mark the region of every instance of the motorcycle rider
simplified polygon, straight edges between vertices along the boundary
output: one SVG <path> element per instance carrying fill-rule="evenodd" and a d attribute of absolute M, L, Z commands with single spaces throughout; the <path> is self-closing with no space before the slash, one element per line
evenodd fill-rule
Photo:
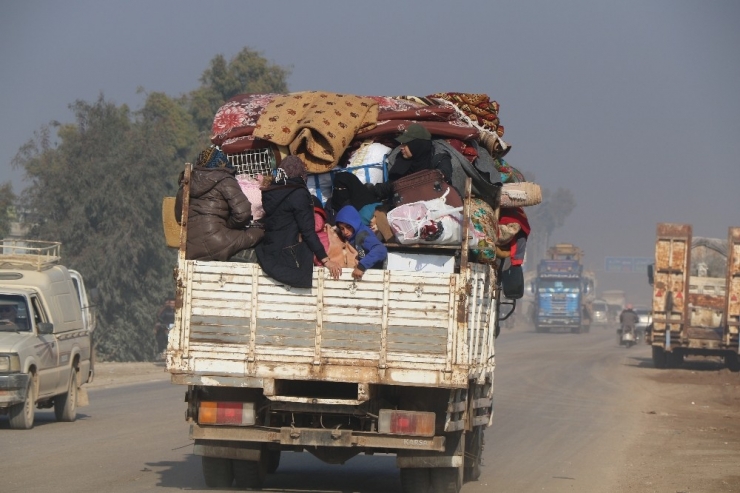
<path fill-rule="evenodd" d="M 626 333 L 631 333 L 633 342 L 635 339 L 635 327 L 639 320 L 638 314 L 634 311 L 632 304 L 627 304 L 624 310 L 620 313 L 619 318 L 620 323 L 622 331 L 622 338 L 623 340 Z"/>

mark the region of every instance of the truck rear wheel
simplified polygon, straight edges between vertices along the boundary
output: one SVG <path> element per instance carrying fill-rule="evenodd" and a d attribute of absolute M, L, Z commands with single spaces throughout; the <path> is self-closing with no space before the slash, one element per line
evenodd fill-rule
<path fill-rule="evenodd" d="M 432 468 L 430 472 L 431 478 L 432 493 L 459 493 L 462 486 L 462 468 Z"/>
<path fill-rule="evenodd" d="M 11 429 L 30 429 L 34 426 L 35 407 L 35 403 L 38 384 L 37 376 L 31 373 L 27 386 L 26 398 L 24 402 L 10 406 L 9 411 L 9 423 Z"/>
<path fill-rule="evenodd" d="M 730 353 L 725 356 L 724 360 L 726 367 L 732 372 L 740 372 L 740 359 L 737 353 Z"/>
<path fill-rule="evenodd" d="M 652 358 L 655 368 L 659 369 L 663 369 L 667 367 L 667 357 L 665 352 L 663 348 L 658 346 L 652 346 Z"/>
<path fill-rule="evenodd" d="M 666 368 L 676 368 L 680 367 L 683 363 L 684 359 L 684 354 L 676 351 L 666 352 Z"/>
<path fill-rule="evenodd" d="M 263 453 L 267 453 L 267 473 L 272 474 L 276 472 L 280 464 L 281 452 L 280 450 L 268 450 Z"/>
<path fill-rule="evenodd" d="M 465 446 L 466 444 L 463 482 L 476 481 L 479 479 L 481 472 L 481 460 L 483 448 L 483 427 L 477 426 L 466 439 Z"/>
<path fill-rule="evenodd" d="M 429 468 L 402 468 L 400 471 L 400 476 L 403 493 L 431 493 L 431 477 Z"/>
<path fill-rule="evenodd" d="M 257 461 L 240 460 L 232 459 L 233 474 L 236 487 L 240 488 L 255 489 L 261 488 L 267 474 L 267 454 L 263 453 L 261 460 Z"/>
<path fill-rule="evenodd" d="M 211 488 L 230 488 L 234 480 L 234 476 L 231 459 L 202 456 L 202 471 L 206 485 Z"/>
<path fill-rule="evenodd" d="M 67 393 L 55 397 L 54 402 L 54 410 L 56 421 L 71 422 L 75 421 L 76 417 L 77 385 L 77 372 L 75 368 L 72 368 L 68 381 Z"/>

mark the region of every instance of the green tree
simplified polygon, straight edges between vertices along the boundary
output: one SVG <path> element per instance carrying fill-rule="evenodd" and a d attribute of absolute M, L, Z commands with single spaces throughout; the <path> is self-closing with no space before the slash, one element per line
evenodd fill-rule
<path fill-rule="evenodd" d="M 286 81 L 292 69 L 272 64 L 258 52 L 246 47 L 228 62 L 222 55 L 218 55 L 211 60 L 210 65 L 203 73 L 200 80 L 202 86 L 189 94 L 191 112 L 198 130 L 206 135 L 210 134 L 214 114 L 223 103 L 235 95 L 243 93 L 285 93 L 289 90 Z"/>
<path fill-rule="evenodd" d="M 11 181 L 0 185 L 0 239 L 8 235 L 10 231 L 10 225 L 12 218 L 12 211 L 16 200 Z"/>
<path fill-rule="evenodd" d="M 287 70 L 270 64 L 255 52 L 245 48 L 228 65 L 222 56 L 215 57 L 202 77 L 202 86 L 188 95 L 172 98 L 162 93 L 145 94 L 145 102 L 141 110 L 133 112 L 125 105 L 118 106 L 101 96 L 93 103 L 78 101 L 70 106 L 75 118 L 74 124 L 53 122 L 41 128 L 19 151 L 14 160 L 14 166 L 22 168 L 30 185 L 21 195 L 21 203 L 30 216 L 32 238 L 62 242 L 64 264 L 81 271 L 89 287 L 97 287 L 102 298 L 97 307 L 99 316 L 95 347 L 102 358 L 122 361 L 152 359 L 156 347 L 153 330 L 157 308 L 175 291 L 172 276 L 176 253 L 165 246 L 162 229 L 161 206 L 163 197 L 176 194 L 178 176 L 185 161 L 191 160 L 208 141 L 212 119 L 217 108 L 233 95 L 246 92 L 286 92 Z"/>

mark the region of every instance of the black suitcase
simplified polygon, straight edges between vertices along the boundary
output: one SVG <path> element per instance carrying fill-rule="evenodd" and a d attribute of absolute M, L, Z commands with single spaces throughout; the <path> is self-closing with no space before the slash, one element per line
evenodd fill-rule
<path fill-rule="evenodd" d="M 463 204 L 462 198 L 456 189 L 445 182 L 441 171 L 434 169 L 422 170 L 399 179 L 393 182 L 393 190 L 392 203 L 394 207 L 410 203 L 435 199 L 440 197 L 448 190 L 450 190 L 445 200 L 447 204 L 453 207 L 461 207 Z"/>

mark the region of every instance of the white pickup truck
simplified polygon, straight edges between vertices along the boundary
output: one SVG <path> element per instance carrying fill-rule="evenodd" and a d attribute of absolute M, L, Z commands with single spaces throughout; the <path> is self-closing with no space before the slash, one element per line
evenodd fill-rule
<path fill-rule="evenodd" d="M 449 247 L 434 252 L 454 258 L 455 267 L 447 272 L 422 272 L 398 270 L 368 270 L 361 281 L 353 281 L 348 270 L 334 281 L 323 267 L 314 267 L 313 286 L 309 289 L 290 288 L 267 277 L 256 263 L 185 260 L 187 216 L 183 216 L 176 279 L 176 317 L 167 348 L 166 365 L 173 383 L 186 386 L 187 417 L 196 455 L 201 455 L 204 478 L 209 487 L 256 488 L 278 468 L 281 451 L 308 452 L 328 463 L 341 464 L 358 454 L 395 453 L 404 491 L 459 491 L 464 480 L 478 479 L 484 429 L 491 424 L 493 409 L 494 340 L 497 332 L 500 289 L 493 267 L 467 261 L 467 248 Z M 184 197 L 188 197 L 188 172 L 186 167 Z"/>
<path fill-rule="evenodd" d="M 59 264 L 61 247 L 60 243 L 24 240 L 3 240 L 0 244 L 0 415 L 8 414 L 11 429 L 28 429 L 33 427 L 35 408 L 53 408 L 58 421 L 75 421 L 77 406 L 87 404 L 87 395 L 82 385 L 93 380 L 92 338 L 95 322 L 81 274 Z"/>

